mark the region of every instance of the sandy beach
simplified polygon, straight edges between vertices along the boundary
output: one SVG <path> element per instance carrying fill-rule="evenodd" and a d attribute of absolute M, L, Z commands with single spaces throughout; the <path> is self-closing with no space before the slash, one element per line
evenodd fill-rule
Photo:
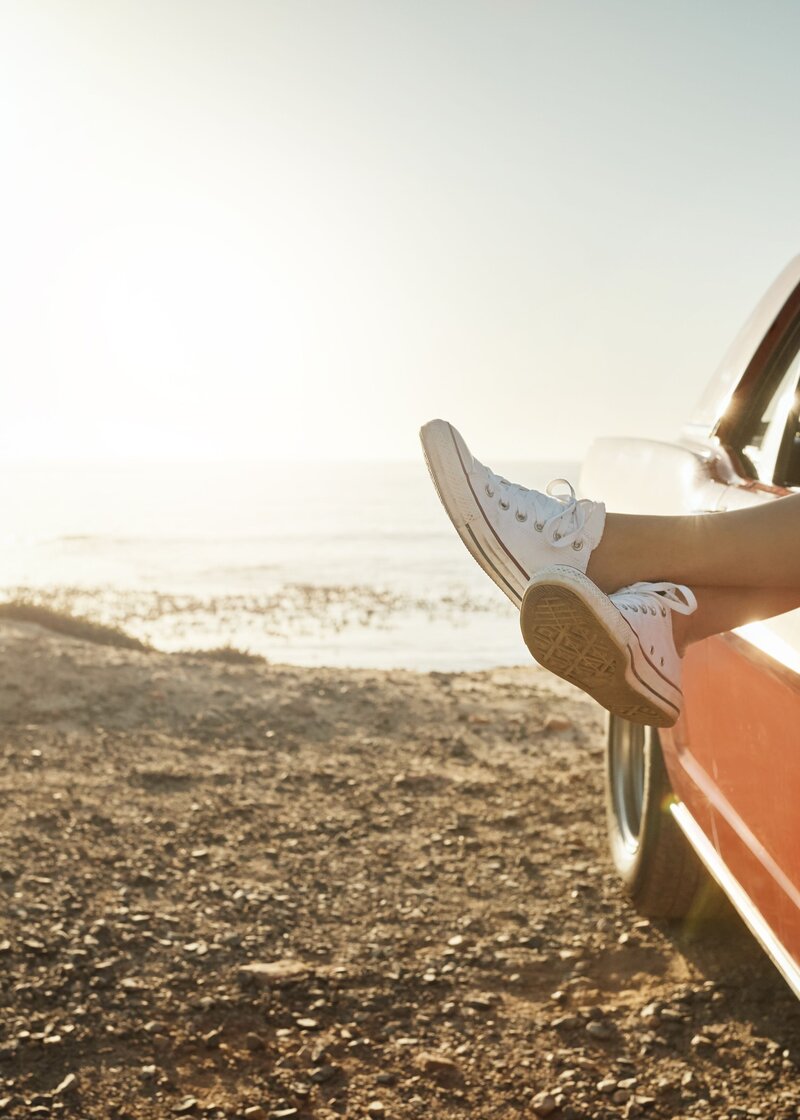
<path fill-rule="evenodd" d="M 294 668 L 244 660 L 121 648 L 6 619 L 0 623 L 1 785 L 4 810 L 0 849 L 0 1116 L 160 1119 L 173 1115 L 225 1118 L 449 1118 L 761 1117 L 782 1120 L 797 1116 L 800 1008 L 736 919 L 675 929 L 640 919 L 627 904 L 606 857 L 602 803 L 603 715 L 592 703 L 531 667 L 460 674 Z"/>

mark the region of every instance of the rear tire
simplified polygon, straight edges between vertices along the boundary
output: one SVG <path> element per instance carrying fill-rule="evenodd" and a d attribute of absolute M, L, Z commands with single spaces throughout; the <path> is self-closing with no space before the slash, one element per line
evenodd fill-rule
<path fill-rule="evenodd" d="M 675 821 L 669 807 L 674 798 L 665 766 L 658 733 L 654 728 L 631 723 L 612 714 L 609 718 L 606 757 L 606 807 L 608 834 L 612 860 L 636 909 L 651 918 L 680 919 L 691 912 L 694 916 L 711 917 L 719 908 L 722 893 L 708 875 Z"/>

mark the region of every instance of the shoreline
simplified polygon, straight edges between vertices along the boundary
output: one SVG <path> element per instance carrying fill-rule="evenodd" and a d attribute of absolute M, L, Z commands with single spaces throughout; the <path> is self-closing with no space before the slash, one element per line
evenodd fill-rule
<path fill-rule="evenodd" d="M 38 623 L 63 634 L 103 644 L 174 653 L 213 653 L 218 649 L 273 663 L 315 668 L 367 668 L 457 672 L 533 664 L 519 634 L 513 608 L 503 599 L 477 597 L 467 592 L 427 600 L 366 586 L 293 584 L 269 595 L 213 597 L 70 587 L 5 589 L 5 599 L 0 601 L 0 618 Z"/>

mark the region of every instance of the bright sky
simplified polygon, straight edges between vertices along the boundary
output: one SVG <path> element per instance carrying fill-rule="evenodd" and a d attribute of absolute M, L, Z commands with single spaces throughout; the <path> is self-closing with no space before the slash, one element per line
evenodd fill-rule
<path fill-rule="evenodd" d="M 760 292 L 800 248 L 799 7 L 796 1 L 680 0 L 184 0 L 3 0 L 0 72 L 2 242 L 0 246 L 0 456 L 95 457 L 414 458 L 419 424 L 437 414 L 453 419 L 486 458 L 579 458 L 595 434 L 674 435 Z"/>

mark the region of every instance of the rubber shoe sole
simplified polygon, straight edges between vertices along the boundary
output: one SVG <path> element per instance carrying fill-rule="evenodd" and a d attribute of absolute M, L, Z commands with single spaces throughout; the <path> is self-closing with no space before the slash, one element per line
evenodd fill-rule
<path fill-rule="evenodd" d="M 539 664 L 583 690 L 609 711 L 631 722 L 657 727 L 672 727 L 680 715 L 682 695 L 679 688 L 665 679 L 646 658 L 635 632 L 614 605 L 586 576 L 572 568 L 553 567 L 539 572 L 524 593 L 520 615 L 522 635 L 531 654 Z"/>
<path fill-rule="evenodd" d="M 530 576 L 524 567 L 505 546 L 495 530 L 488 521 L 473 491 L 467 468 L 451 425 L 444 420 L 434 420 L 421 427 L 420 438 L 426 465 L 440 500 L 459 536 L 476 562 L 518 608 Z"/>

